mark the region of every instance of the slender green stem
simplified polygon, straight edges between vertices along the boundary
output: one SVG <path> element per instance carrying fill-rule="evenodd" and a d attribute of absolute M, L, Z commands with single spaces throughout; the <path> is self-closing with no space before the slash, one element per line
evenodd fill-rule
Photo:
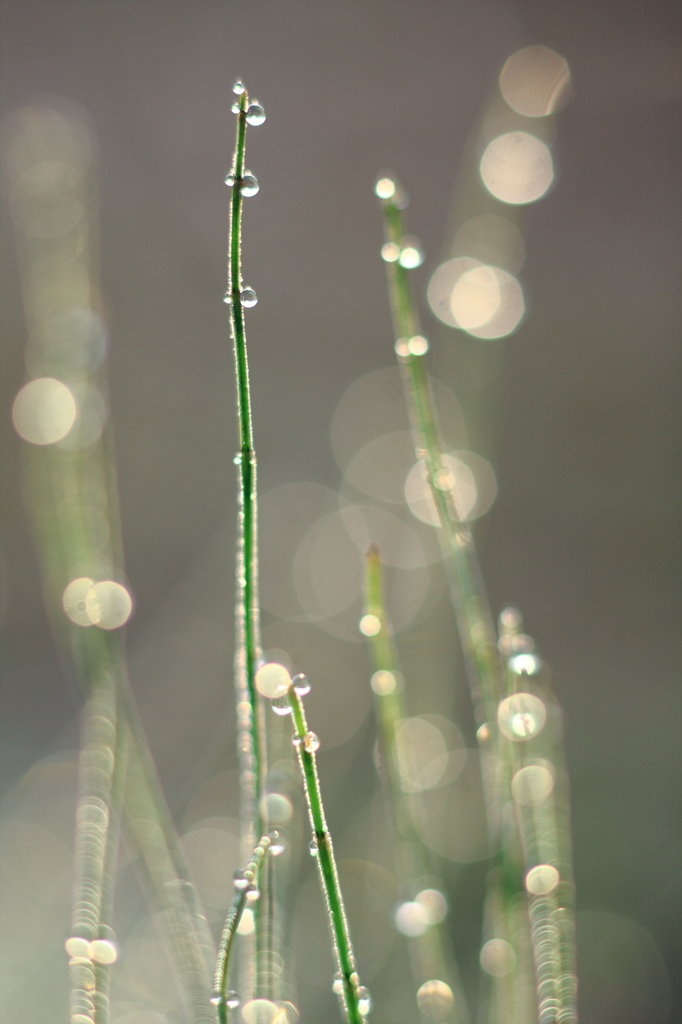
<path fill-rule="evenodd" d="M 266 834 L 261 837 L 253 852 L 250 862 L 241 874 L 235 887 L 235 895 L 224 925 L 217 956 L 212 1003 L 218 1007 L 219 1024 L 227 1024 L 229 1017 L 229 1005 L 227 995 L 227 986 L 233 942 L 244 910 L 249 899 L 249 891 L 257 890 L 262 864 L 272 841 L 270 836 Z"/>
<path fill-rule="evenodd" d="M 319 742 L 315 734 L 309 731 L 302 700 L 293 685 L 288 691 L 292 708 L 294 731 L 294 740 L 301 770 L 313 835 L 311 850 L 317 857 L 322 887 L 325 895 L 336 957 L 342 984 L 338 994 L 349 1024 L 362 1024 L 363 1016 L 360 1007 L 361 992 L 356 968 L 349 927 L 345 911 L 333 850 L 331 837 L 326 824 L 316 763 L 315 751 Z"/>
<path fill-rule="evenodd" d="M 424 353 L 419 349 L 412 351 L 408 342 L 419 333 L 419 321 L 410 291 L 408 272 L 398 261 L 387 262 L 389 293 L 396 337 L 396 349 L 405 387 L 409 412 L 416 441 L 417 455 L 424 463 L 431 492 L 438 513 L 447 560 L 454 577 L 451 592 L 455 606 L 461 642 L 468 664 L 473 703 L 479 726 L 493 721 L 500 698 L 500 674 L 495 631 L 469 525 L 459 520 L 449 472 L 443 462 L 435 409 L 430 390 Z M 401 249 L 405 241 L 398 186 L 394 196 L 383 201 L 386 240 Z"/>
<path fill-rule="evenodd" d="M 235 362 L 238 425 L 240 449 L 236 459 L 239 475 L 235 621 L 235 679 L 240 775 L 242 850 L 244 856 L 252 849 L 256 838 L 263 830 L 261 804 L 267 777 L 267 751 L 263 705 L 255 686 L 255 674 L 261 652 L 258 586 L 256 453 L 254 449 L 244 315 L 242 300 L 241 239 L 248 95 L 245 89 L 239 96 L 233 161 L 228 254 L 228 291 L 225 298 L 228 303 Z M 254 909 L 255 930 L 252 941 L 256 949 L 256 988 L 261 989 L 261 976 L 266 977 L 268 902 L 262 904 Z M 245 957 L 245 990 L 253 988 L 253 973 Z"/>
<path fill-rule="evenodd" d="M 260 800 L 263 790 L 266 767 L 263 709 L 255 687 L 255 672 L 260 654 L 260 639 L 258 591 L 256 458 L 254 450 L 244 316 L 242 303 L 241 228 L 243 201 L 242 184 L 244 174 L 248 95 L 245 90 L 239 97 L 235 145 L 232 170 L 233 184 L 230 205 L 230 223 L 228 269 L 229 290 L 226 299 L 229 305 L 231 330 L 234 347 L 240 450 L 236 460 L 239 467 L 239 527 L 236 590 L 236 626 L 235 683 L 237 692 L 241 763 L 242 822 L 244 843 L 251 849 L 257 833 L 261 833 Z"/>
<path fill-rule="evenodd" d="M 374 671 L 372 680 L 381 754 L 381 776 L 394 834 L 392 845 L 396 875 L 406 897 L 413 900 L 417 894 L 416 880 L 433 874 L 429 857 L 415 829 L 408 800 L 402 788 L 396 745 L 396 725 L 408 715 L 402 693 L 403 678 L 390 622 L 386 611 L 383 593 L 381 560 L 378 548 L 373 544 L 367 553 L 365 565 L 365 614 L 376 616 L 381 628 L 368 639 Z M 465 1024 L 469 1016 L 453 950 L 441 923 L 433 922 L 419 935 L 406 937 L 415 986 L 418 990 L 425 982 L 439 979 L 450 988 L 459 1024 Z M 419 1006 L 423 1021 L 433 1020 L 427 998 L 422 998 Z"/>

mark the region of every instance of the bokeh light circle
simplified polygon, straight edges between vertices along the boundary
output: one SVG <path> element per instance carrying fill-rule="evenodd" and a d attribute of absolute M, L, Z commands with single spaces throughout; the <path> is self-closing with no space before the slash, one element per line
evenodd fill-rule
<path fill-rule="evenodd" d="M 480 164 L 480 172 L 483 183 L 493 196 L 503 202 L 514 205 L 526 204 L 540 199 L 547 191 L 553 181 L 554 173 L 551 154 L 548 146 L 536 137 L 525 132 L 517 131 L 500 135 L 489 143 L 483 154 Z"/>
<path fill-rule="evenodd" d="M 521 49 L 509 57 L 502 70 L 499 81 L 501 93 L 508 105 L 519 114 L 529 117 L 541 117 L 549 115 L 564 105 L 567 98 L 570 84 L 570 72 L 566 60 L 553 50 L 545 46 L 537 45 Z"/>
<path fill-rule="evenodd" d="M 13 404 L 12 417 L 15 428 L 20 436 L 30 443 L 43 446 L 56 443 L 67 435 L 74 423 L 77 412 L 76 402 L 70 389 L 60 381 L 53 378 L 46 377 L 30 381 L 18 393 Z"/>

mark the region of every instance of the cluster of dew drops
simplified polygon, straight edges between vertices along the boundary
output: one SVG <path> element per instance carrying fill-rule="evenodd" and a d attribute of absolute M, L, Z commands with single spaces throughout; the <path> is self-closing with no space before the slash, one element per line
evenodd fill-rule
<path fill-rule="evenodd" d="M 249 170 L 245 170 L 241 179 L 237 180 L 233 173 L 228 173 L 225 179 L 225 184 L 231 187 L 238 185 L 241 195 L 248 198 L 256 195 L 260 187 L 256 176 Z M 255 127 L 264 123 L 266 116 L 264 109 L 260 103 L 254 99 L 247 108 L 245 117 L 247 124 Z M 256 305 L 258 300 L 255 290 L 249 287 L 243 287 L 240 292 L 240 302 L 243 307 L 250 308 Z M 240 97 L 247 89 L 241 80 L 237 79 L 233 86 L 233 92 Z M 239 114 L 241 109 L 239 102 L 235 102 L 231 108 L 233 113 Z M 224 302 L 229 303 L 232 298 L 231 292 L 228 288 L 224 296 Z"/>

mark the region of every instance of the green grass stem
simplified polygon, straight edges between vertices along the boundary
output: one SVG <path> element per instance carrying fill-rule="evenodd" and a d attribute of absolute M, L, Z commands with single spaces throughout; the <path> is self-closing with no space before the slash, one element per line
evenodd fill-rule
<path fill-rule="evenodd" d="M 240 778 L 242 836 L 242 856 L 248 856 L 263 828 L 260 804 L 266 787 L 267 761 L 264 708 L 255 686 L 255 674 L 261 654 L 257 540 L 257 462 L 254 448 L 244 314 L 241 257 L 241 239 L 245 168 L 245 148 L 249 100 L 247 91 L 242 85 L 236 105 L 236 137 L 232 163 L 226 301 L 229 308 L 235 362 L 238 428 L 240 448 L 235 460 L 238 466 L 238 531 L 236 571 L 235 634 L 235 680 Z M 255 932 L 252 941 L 257 951 L 255 984 L 260 992 L 267 978 L 268 936 L 272 930 L 268 922 L 269 902 L 265 902 L 254 910 Z M 252 973 L 248 968 L 248 954 L 245 949 L 245 988 L 250 990 Z"/>
<path fill-rule="evenodd" d="M 294 732 L 294 743 L 298 756 L 313 834 L 311 851 L 317 859 L 322 887 L 326 901 L 335 954 L 339 971 L 338 983 L 334 985 L 349 1024 L 362 1024 L 363 1019 L 362 1002 L 369 999 L 369 994 L 360 987 L 348 923 L 344 906 L 331 839 L 325 818 L 315 754 L 319 744 L 317 736 L 309 730 L 301 697 L 292 683 L 289 689 L 289 697 L 292 709 Z"/>
<path fill-rule="evenodd" d="M 227 983 L 229 976 L 231 952 L 234 940 L 243 912 L 249 901 L 249 891 L 258 890 L 261 869 L 268 850 L 272 842 L 272 836 L 265 834 L 260 839 L 253 852 L 253 856 L 247 866 L 235 879 L 235 895 L 223 928 L 217 957 L 212 1002 L 218 1009 L 218 1017 L 220 1024 L 229 1024 L 229 1011 L 238 1001 L 230 999 L 237 993 L 228 994 Z"/>
<path fill-rule="evenodd" d="M 375 683 L 373 687 L 375 711 L 379 736 L 381 778 L 393 834 L 392 845 L 396 875 L 404 898 L 414 899 L 418 891 L 418 880 L 433 875 L 431 860 L 414 826 L 409 800 L 402 787 L 396 745 L 396 725 L 408 716 L 403 695 L 404 680 L 390 622 L 384 603 L 381 559 L 377 545 L 372 545 L 367 553 L 365 563 L 365 591 L 364 614 L 375 616 L 380 623 L 380 630 L 368 638 Z M 458 1024 L 467 1024 L 469 1015 L 453 950 L 443 923 L 434 922 L 420 935 L 406 937 L 416 992 L 428 981 L 447 984 L 452 994 Z M 421 1018 L 425 1023 L 433 1019 L 427 996 L 423 994 L 419 1002 Z"/>
<path fill-rule="evenodd" d="M 469 525 L 458 518 L 449 472 L 442 461 L 442 452 L 434 403 L 430 391 L 424 346 L 411 351 L 410 340 L 421 336 L 418 317 L 411 293 L 408 270 L 396 260 L 386 262 L 390 301 L 396 338 L 396 350 L 405 388 L 408 410 L 415 438 L 417 456 L 425 465 L 429 485 L 438 514 L 448 567 L 453 575 L 451 590 L 456 612 L 462 646 L 468 663 L 473 704 L 479 727 L 494 720 L 500 697 L 500 678 L 497 639 Z M 382 200 L 386 242 L 402 250 L 405 244 L 402 210 L 406 200 L 400 186 L 395 183 L 394 193 Z"/>

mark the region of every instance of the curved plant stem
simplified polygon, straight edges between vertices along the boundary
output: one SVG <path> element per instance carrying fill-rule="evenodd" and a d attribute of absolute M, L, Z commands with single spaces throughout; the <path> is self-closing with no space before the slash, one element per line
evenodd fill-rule
<path fill-rule="evenodd" d="M 292 685 L 289 690 L 289 697 L 292 709 L 294 732 L 294 741 L 300 765 L 313 835 L 312 851 L 316 853 L 322 886 L 326 900 L 335 953 L 343 987 L 338 993 L 349 1024 L 362 1024 L 363 1018 L 359 1003 L 359 983 L 348 923 L 345 911 L 331 839 L 325 819 L 315 755 L 318 740 L 313 733 L 309 732 L 302 700 Z"/>
<path fill-rule="evenodd" d="M 218 1016 L 220 1024 L 227 1024 L 229 1012 L 226 997 L 232 947 L 235 935 L 248 899 L 248 891 L 252 888 L 258 888 L 260 873 L 264 858 L 271 843 L 270 835 L 262 835 L 254 850 L 252 858 L 242 874 L 242 878 L 247 884 L 240 888 L 236 887 L 234 899 L 225 921 L 218 951 L 215 973 L 213 1002 L 218 1008 Z"/>
<path fill-rule="evenodd" d="M 412 899 L 417 895 L 417 880 L 433 874 L 429 857 L 415 829 L 407 796 L 402 789 L 396 744 L 396 724 L 408 716 L 402 694 L 403 679 L 391 627 L 384 603 L 380 553 L 375 544 L 367 552 L 365 564 L 365 592 L 364 613 L 375 616 L 381 624 L 379 631 L 368 639 L 374 673 L 382 673 L 373 689 L 379 737 L 381 778 L 394 833 L 392 845 L 398 883 L 404 890 L 403 898 Z M 461 985 L 455 957 L 444 926 L 440 922 L 431 924 L 419 935 L 406 937 L 415 986 L 417 990 L 428 980 L 440 979 L 448 985 L 452 993 L 458 1024 L 465 1024 L 470 1018 Z M 420 1010 L 424 1022 L 433 1020 L 429 1008 Z"/>

